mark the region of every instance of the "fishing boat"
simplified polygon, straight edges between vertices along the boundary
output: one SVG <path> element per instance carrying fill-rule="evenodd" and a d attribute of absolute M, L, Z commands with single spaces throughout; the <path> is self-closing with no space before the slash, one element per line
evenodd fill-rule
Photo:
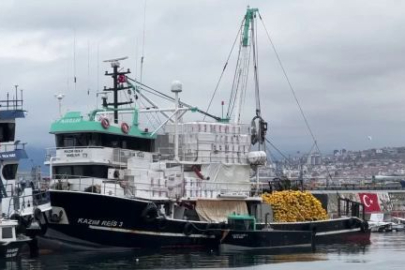
<path fill-rule="evenodd" d="M 19 226 L 18 221 L 14 220 L 4 219 L 0 219 L 0 259 L 11 259 L 17 257 L 22 249 L 24 245 L 28 244 L 32 239 L 23 234 L 17 233 L 16 228 Z"/>
<path fill-rule="evenodd" d="M 273 246 L 303 244 L 315 231 L 313 226 L 297 224 L 287 231 L 274 229 L 275 224 L 267 222 L 271 209 L 262 202 L 258 183 L 252 183 L 250 179 L 252 170 L 258 178 L 258 169 L 266 163 L 265 140 L 267 124 L 261 115 L 260 99 L 256 90 L 256 112 L 250 124 L 242 124 L 241 117 L 243 100 L 246 95 L 250 52 L 257 49 L 252 41 L 255 36 L 253 21 L 259 11 L 248 7 L 240 33 L 240 53 L 228 110 L 226 116 L 218 117 L 179 100 L 179 96 L 183 89 L 180 81 L 174 81 L 171 87 L 172 96 L 161 92 L 129 77 L 130 70 L 124 71 L 121 66 L 122 59 L 109 59 L 113 71 L 105 74 L 113 78 L 113 86 L 105 89 L 101 107 L 91 111 L 88 115 L 75 111 L 68 112 L 51 125 L 51 134 L 55 135 L 56 148 L 48 149 L 46 163 L 50 170 L 49 192 L 52 210 L 42 214 L 41 219 L 45 222 L 46 234 L 40 237 L 40 244 L 73 249 L 85 249 L 118 247 L 139 248 L 217 247 L 222 244 L 236 244 L 230 240 L 241 232 L 229 226 L 229 215 L 254 216 L 258 230 L 247 232 L 252 246 L 261 244 L 256 242 L 263 238 L 281 239 L 288 234 L 302 237 L 288 237 L 288 241 L 276 241 Z M 327 230 L 342 231 L 352 218 L 348 217 L 336 221 Z M 151 93 L 170 101 L 173 106 L 169 108 L 162 108 L 146 93 Z M 184 121 L 185 113 L 203 116 L 212 121 Z M 165 119 L 156 125 L 151 124 L 157 115 Z M 145 115 L 149 117 L 149 121 L 139 121 Z M 248 246 L 245 242 L 239 240 L 239 246 Z M 120 99 L 124 93 L 131 98 Z M 271 241 L 267 241 L 267 246 L 273 245 Z M 272 233 L 264 228 L 272 228 Z M 252 144 L 256 144 L 253 152 Z"/>
<path fill-rule="evenodd" d="M 219 245 L 221 251 L 230 252 L 236 251 L 263 250 L 277 252 L 293 252 L 309 250 L 311 251 L 315 250 L 315 233 L 310 230 L 301 231 L 295 230 L 276 230 L 269 226 L 263 227 L 259 229 L 257 226 L 255 217 L 248 215 L 230 215 L 228 218 L 228 229 L 222 231 Z"/>
<path fill-rule="evenodd" d="M 32 178 L 22 177 L 17 177 L 18 166 L 21 159 L 26 159 L 27 155 L 25 149 L 25 144 L 15 138 L 16 130 L 16 119 L 25 118 L 25 111 L 23 108 L 23 93 L 21 89 L 20 96 L 16 85 L 14 98 L 10 100 L 8 92 L 6 99 L 0 101 L 0 206 L 0 218 L 6 218 L 11 220 L 7 222 L 4 221 L 2 226 L 8 224 L 7 230 L 13 230 L 17 229 L 17 234 L 24 233 L 34 236 L 42 231 L 39 228 L 31 225 L 36 224 L 34 215 L 40 216 L 42 212 L 50 210 L 50 204 L 46 190 L 41 190 L 38 186 L 38 182 L 34 182 Z M 17 228 L 11 226 L 12 220 L 16 220 L 18 225 Z"/>

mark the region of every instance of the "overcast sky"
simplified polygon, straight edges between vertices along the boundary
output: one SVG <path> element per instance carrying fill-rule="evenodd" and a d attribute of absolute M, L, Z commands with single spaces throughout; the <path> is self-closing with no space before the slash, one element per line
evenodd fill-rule
<path fill-rule="evenodd" d="M 58 104 L 54 94 L 64 93 L 63 110 L 89 110 L 96 105 L 95 92 L 111 82 L 102 75 L 110 67 L 101 60 L 124 56 L 130 57 L 122 64 L 132 70 L 132 77 L 139 76 L 139 59 L 143 49 L 145 58 L 143 82 L 159 90 L 169 92 L 171 82 L 175 79 L 183 81 L 182 100 L 204 109 L 207 105 L 220 75 L 247 6 L 258 8 L 276 46 L 283 64 L 320 146 L 326 152 L 335 148 L 358 149 L 405 145 L 405 2 L 397 0 L 374 1 L 366 0 L 329 1 L 229 0 L 150 0 L 146 2 L 145 38 L 143 40 L 144 0 L 85 0 L 0 0 L 0 98 L 5 98 L 6 92 L 11 91 L 16 83 L 24 90 L 25 107 L 28 111 L 27 118 L 18 122 L 18 137 L 33 147 L 52 147 L 55 143 L 48 133 L 50 125 L 58 116 Z M 258 25 L 260 86 L 263 115 L 269 123 L 269 139 L 283 151 L 308 151 L 312 145 L 311 138 L 259 20 Z M 211 112 L 221 114 L 220 100 L 228 100 L 235 61 L 234 55 L 219 89 Z M 244 119 L 248 120 L 254 115 L 253 85 L 250 79 Z M 74 65 L 74 39 L 76 39 L 76 65 Z M 76 87 L 73 82 L 74 73 L 77 78 Z"/>

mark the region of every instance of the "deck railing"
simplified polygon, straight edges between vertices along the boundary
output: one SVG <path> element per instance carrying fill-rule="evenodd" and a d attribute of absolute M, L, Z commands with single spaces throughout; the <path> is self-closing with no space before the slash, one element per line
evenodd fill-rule
<path fill-rule="evenodd" d="M 341 217 L 346 216 L 357 217 L 362 219 L 365 220 L 365 208 L 364 204 L 345 198 L 338 197 L 338 216 Z"/>
<path fill-rule="evenodd" d="M 365 181 L 364 178 L 347 177 L 345 178 L 341 178 L 328 181 L 326 178 L 305 178 L 301 179 L 293 178 L 275 178 L 271 179 L 266 182 L 260 182 L 260 189 L 264 191 L 269 192 L 292 189 L 294 190 L 325 191 L 329 191 L 360 190 L 399 190 L 404 189 L 399 182 L 391 183 L 377 182 Z"/>
<path fill-rule="evenodd" d="M 159 197 L 178 198 L 182 197 L 195 198 L 199 197 L 206 198 L 215 198 L 219 196 L 227 197 L 226 196 L 245 197 L 249 196 L 250 192 L 251 183 L 237 183 L 211 182 L 204 180 L 199 180 L 175 182 L 171 182 L 167 180 L 157 181 L 149 183 L 133 180 L 134 181 L 122 180 L 113 180 L 98 178 L 69 175 L 54 175 L 55 179 L 51 181 L 49 188 L 59 190 L 68 190 L 86 192 L 100 193 L 105 195 L 109 195 L 123 197 Z"/>
<path fill-rule="evenodd" d="M 46 204 L 50 202 L 49 192 L 46 190 L 34 190 L 33 189 L 32 194 L 28 195 L 17 196 L 10 196 L 9 200 L 8 211 L 7 216 L 10 217 L 11 213 L 12 213 L 17 210 L 19 211 L 23 211 L 24 209 L 29 208 L 40 206 Z"/>

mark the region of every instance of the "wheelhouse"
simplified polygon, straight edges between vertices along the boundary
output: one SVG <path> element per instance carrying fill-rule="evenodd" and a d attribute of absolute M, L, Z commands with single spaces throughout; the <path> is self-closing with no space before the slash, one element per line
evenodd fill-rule
<path fill-rule="evenodd" d="M 239 215 L 233 214 L 235 215 L 229 215 L 228 218 L 228 224 L 230 229 L 232 230 L 247 231 L 245 230 L 254 231 L 256 230 L 256 221 L 255 217 L 248 215 Z"/>
<path fill-rule="evenodd" d="M 151 139 L 142 138 L 123 135 L 93 132 L 79 132 L 77 133 L 68 133 L 56 134 L 56 147 L 61 148 L 89 147 L 104 147 L 117 148 L 149 152 L 153 151 L 153 140 Z"/>

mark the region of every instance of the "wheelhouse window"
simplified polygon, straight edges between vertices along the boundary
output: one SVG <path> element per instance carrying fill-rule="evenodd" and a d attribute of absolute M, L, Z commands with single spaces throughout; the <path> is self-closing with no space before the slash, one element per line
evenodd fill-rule
<path fill-rule="evenodd" d="M 54 166 L 53 169 L 53 173 L 55 178 L 57 179 L 61 179 L 67 176 L 70 178 L 88 177 L 103 178 L 107 178 L 108 176 L 108 168 L 107 166 L 99 165 L 76 165 L 72 166 Z"/>
<path fill-rule="evenodd" d="M 9 142 L 14 141 L 15 137 L 15 123 L 0 123 L 0 142 Z"/>
<path fill-rule="evenodd" d="M 70 133 L 66 134 L 56 134 L 56 147 L 81 147 L 94 146 L 118 148 L 143 151 L 147 152 L 151 152 L 153 149 L 153 140 L 133 137 L 127 136 L 123 136 L 114 134 L 96 133 Z"/>
<path fill-rule="evenodd" d="M 3 166 L 3 168 L 2 173 L 5 179 L 8 180 L 16 179 L 16 175 L 18 167 L 18 164 L 7 164 Z"/>
<path fill-rule="evenodd" d="M 13 228 L 11 227 L 6 227 L 2 228 L 2 238 L 4 239 L 8 239 L 13 238 Z"/>

